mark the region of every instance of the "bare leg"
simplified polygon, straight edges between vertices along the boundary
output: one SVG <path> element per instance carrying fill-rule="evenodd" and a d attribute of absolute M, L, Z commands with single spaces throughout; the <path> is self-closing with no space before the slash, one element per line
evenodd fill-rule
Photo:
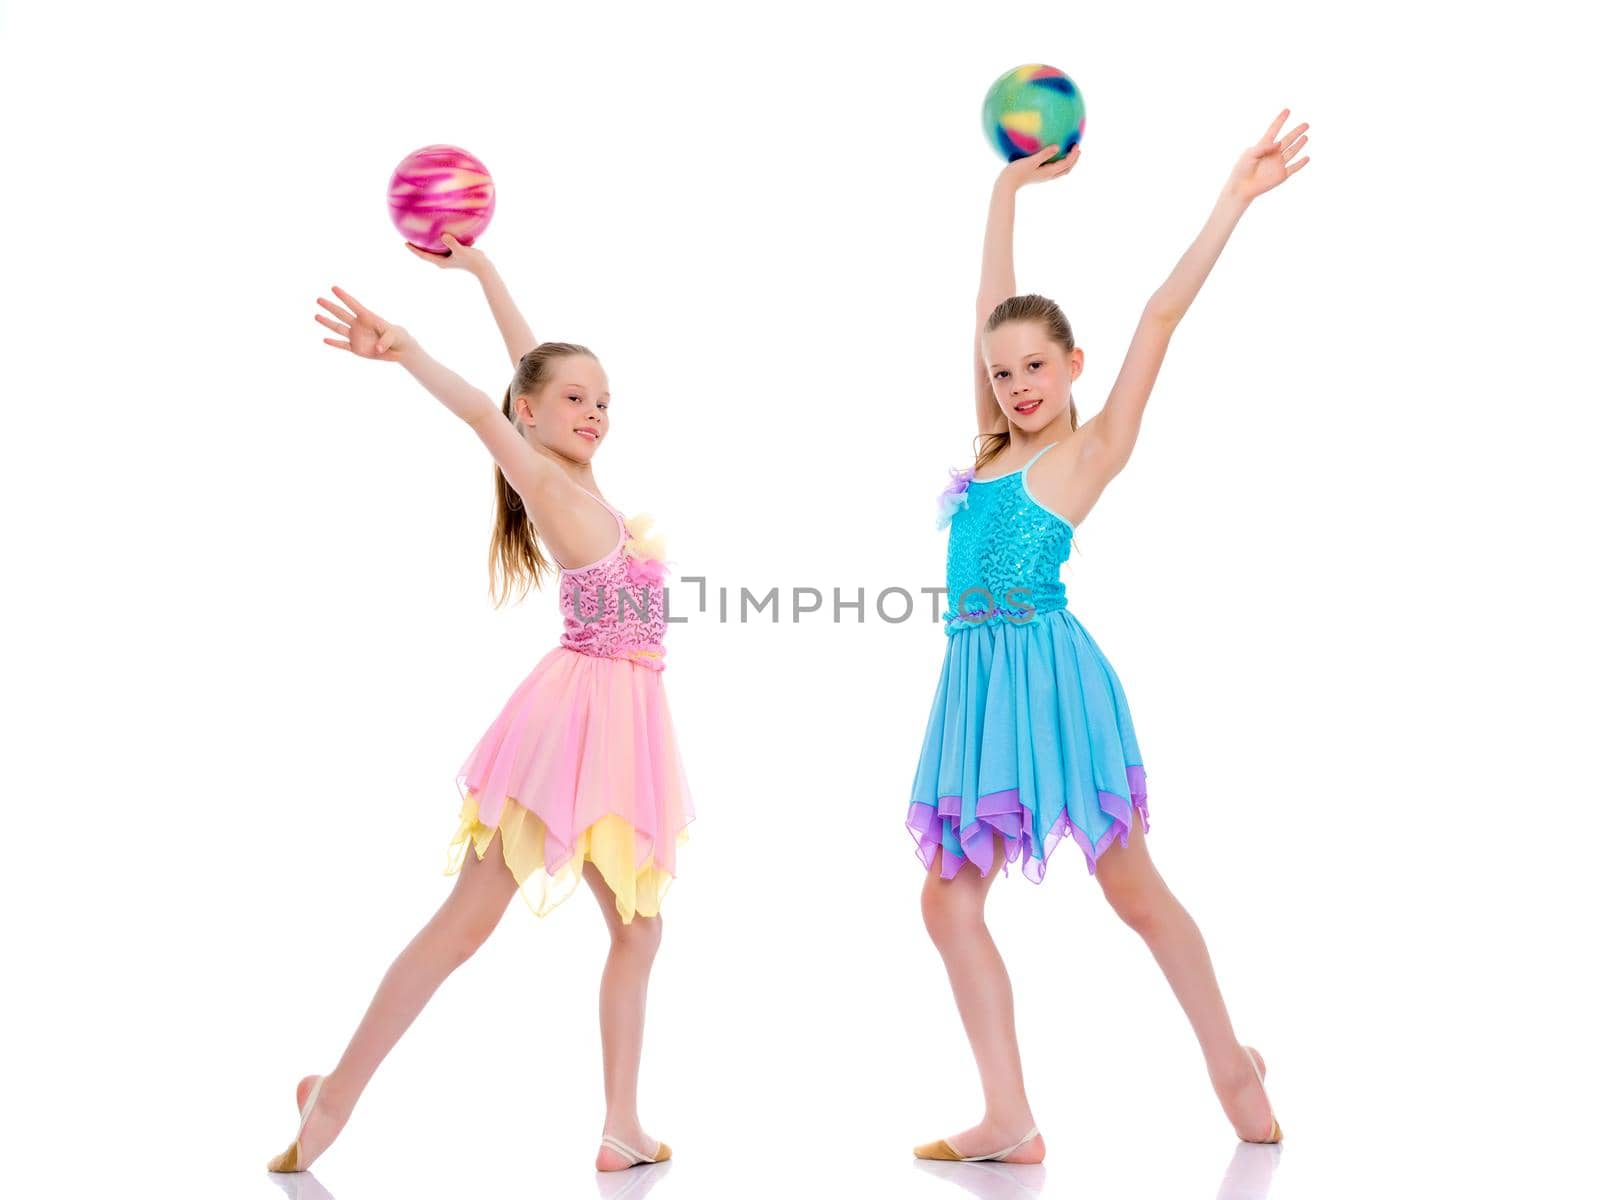
<path fill-rule="evenodd" d="M 1126 848 L 1115 842 L 1099 859 L 1095 876 L 1117 915 L 1145 940 L 1197 1035 L 1216 1094 L 1241 1140 L 1265 1141 L 1273 1124 L 1268 1100 L 1233 1030 L 1203 937 L 1195 922 L 1167 887 L 1153 864 L 1140 823 L 1135 819 Z"/>
<path fill-rule="evenodd" d="M 612 943 L 601 980 L 599 1005 L 606 1114 L 602 1136 L 610 1136 L 646 1155 L 655 1153 L 659 1143 L 644 1131 L 637 1110 L 637 1087 L 642 1051 L 647 989 L 650 973 L 662 936 L 662 918 L 636 915 L 626 924 L 616 909 L 616 898 L 593 862 L 584 863 L 584 876 L 603 911 Z M 596 1156 L 596 1170 L 608 1171 L 628 1168 L 629 1161 L 609 1147 L 602 1146 Z"/>
<path fill-rule="evenodd" d="M 316 1105 L 300 1138 L 299 1169 L 306 1169 L 337 1137 L 374 1072 L 447 976 L 479 949 L 498 923 L 518 885 L 504 862 L 497 833 L 480 862 L 470 846 L 453 888 L 437 912 L 394 961 L 383 978 L 363 1018 L 335 1068 L 326 1077 Z M 313 1077 L 306 1077 L 298 1088 L 297 1101 L 303 1105 Z"/>
<path fill-rule="evenodd" d="M 926 927 L 944 961 L 963 1024 L 974 1052 L 984 1092 L 985 1114 L 979 1125 L 944 1140 L 961 1156 L 994 1152 L 1019 1140 L 1035 1122 L 1024 1091 L 1020 1054 L 1015 1027 L 1012 987 L 1004 963 L 983 919 L 987 894 L 1001 873 L 1003 849 L 996 833 L 995 865 L 985 878 L 970 864 L 964 864 L 952 880 L 939 877 L 943 850 L 937 851 L 922 888 L 922 911 Z M 1036 1136 L 1003 1161 L 1036 1163 L 1044 1157 L 1044 1138 Z"/>

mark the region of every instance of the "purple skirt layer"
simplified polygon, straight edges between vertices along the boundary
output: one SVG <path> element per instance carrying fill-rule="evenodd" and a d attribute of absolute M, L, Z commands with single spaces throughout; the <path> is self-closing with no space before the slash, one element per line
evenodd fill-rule
<path fill-rule="evenodd" d="M 1098 792 L 1101 809 L 1113 822 L 1096 841 L 1071 822 L 1063 809 L 1040 843 L 1032 827 L 1032 812 L 1021 804 L 1017 788 L 979 797 L 975 820 L 963 828 L 960 824 L 962 802 L 959 796 L 940 797 L 938 807 L 914 801 L 906 818 L 925 869 L 932 869 L 935 854 L 947 835 L 954 835 L 962 847 L 964 858 L 946 854 L 940 864 L 941 878 L 953 878 L 964 862 L 970 861 L 985 878 L 994 867 L 994 832 L 1001 834 L 1004 859 L 1003 867 L 1009 874 L 1009 865 L 1022 856 L 1024 877 L 1041 883 L 1051 853 L 1064 834 L 1070 834 L 1085 856 L 1089 873 L 1093 875 L 1100 855 L 1116 840 L 1126 847 L 1135 810 L 1146 833 L 1150 827 L 1143 765 L 1130 765 L 1126 768 L 1131 800 L 1111 792 Z"/>

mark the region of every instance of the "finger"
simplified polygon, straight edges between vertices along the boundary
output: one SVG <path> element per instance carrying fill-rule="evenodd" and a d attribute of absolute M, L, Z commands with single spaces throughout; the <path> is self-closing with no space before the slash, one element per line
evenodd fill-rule
<path fill-rule="evenodd" d="M 340 341 L 328 338 L 323 338 L 324 343 L 335 348 L 340 348 L 353 353 L 349 341 Z"/>
<path fill-rule="evenodd" d="M 319 314 L 315 314 L 315 319 L 320 323 L 347 338 L 350 336 L 350 328 L 348 324 L 337 323 Z"/>
<path fill-rule="evenodd" d="M 1281 153 L 1285 161 L 1292 160 L 1300 149 L 1307 141 L 1306 137 L 1302 135 L 1295 140 L 1283 149 Z"/>
<path fill-rule="evenodd" d="M 1310 158 L 1307 156 L 1289 165 L 1287 169 L 1285 177 L 1293 174 L 1309 163 Z"/>
<path fill-rule="evenodd" d="M 1067 173 L 1075 166 L 1077 159 L 1077 147 L 1065 157 L 1050 165 L 1047 178 L 1055 178 Z"/>
<path fill-rule="evenodd" d="M 1283 109 L 1263 136 L 1262 141 L 1269 143 L 1276 139 L 1278 133 L 1289 114 L 1289 109 Z"/>
<path fill-rule="evenodd" d="M 352 296 L 336 285 L 331 290 L 344 301 L 357 316 L 376 320 L 375 314 L 363 306 Z"/>
<path fill-rule="evenodd" d="M 381 355 L 387 352 L 390 348 L 392 343 L 395 339 L 395 333 L 392 331 L 386 331 L 379 339 L 376 348 L 377 353 Z"/>
<path fill-rule="evenodd" d="M 453 250 L 460 247 L 461 243 L 456 238 L 453 234 L 446 232 L 441 235 L 442 241 Z"/>
<path fill-rule="evenodd" d="M 356 324 L 356 316 L 329 301 L 319 297 L 318 303 L 348 324 Z"/>
<path fill-rule="evenodd" d="M 418 257 L 436 265 L 440 264 L 447 255 L 429 251 L 405 241 L 404 247 Z"/>

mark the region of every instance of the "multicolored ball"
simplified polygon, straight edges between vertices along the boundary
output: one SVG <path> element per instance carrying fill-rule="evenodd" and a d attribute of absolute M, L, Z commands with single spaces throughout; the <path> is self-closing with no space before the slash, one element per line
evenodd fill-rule
<path fill-rule="evenodd" d="M 471 245 L 487 226 L 494 212 L 495 190 L 493 182 L 483 162 L 463 149 L 437 143 L 412 152 L 396 168 L 389 183 L 388 203 L 391 220 L 405 239 L 423 249 L 439 253 L 449 251 L 441 236 L 448 232 L 464 245 Z"/>
<path fill-rule="evenodd" d="M 1061 160 L 1081 139 L 1086 121 L 1082 93 L 1064 72 L 1044 64 L 1029 64 L 1012 69 L 995 81 L 984 98 L 982 117 L 985 134 L 998 153 L 1009 162 L 1033 154 L 1049 143 L 1061 147 L 1050 162 Z"/>

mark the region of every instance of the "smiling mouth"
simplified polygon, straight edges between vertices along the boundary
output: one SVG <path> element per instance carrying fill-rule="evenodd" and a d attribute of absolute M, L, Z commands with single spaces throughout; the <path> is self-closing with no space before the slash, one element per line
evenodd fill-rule
<path fill-rule="evenodd" d="M 598 441 L 599 437 L 598 433 L 589 429 L 576 429 L 576 433 L 591 440 Z"/>
<path fill-rule="evenodd" d="M 1042 404 L 1042 400 L 1038 399 L 1021 401 L 1014 406 L 1014 411 L 1024 415 L 1032 413 Z"/>

